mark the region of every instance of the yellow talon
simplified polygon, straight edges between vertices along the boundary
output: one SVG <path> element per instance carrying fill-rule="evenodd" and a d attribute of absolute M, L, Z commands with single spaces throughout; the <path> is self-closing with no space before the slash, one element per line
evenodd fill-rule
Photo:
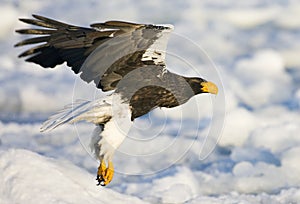
<path fill-rule="evenodd" d="M 114 173 L 113 163 L 110 161 L 108 162 L 108 166 L 106 169 L 106 165 L 104 161 L 105 160 L 102 160 L 98 168 L 97 177 L 98 183 L 99 181 L 98 185 L 105 186 L 111 182 L 113 177 Z"/>

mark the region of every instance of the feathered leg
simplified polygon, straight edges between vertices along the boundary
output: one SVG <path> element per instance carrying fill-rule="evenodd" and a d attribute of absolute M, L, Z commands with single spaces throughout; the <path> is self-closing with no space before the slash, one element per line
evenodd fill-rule
<path fill-rule="evenodd" d="M 95 129 L 94 134 L 91 145 L 94 147 L 94 151 L 97 158 L 99 158 L 100 163 L 98 168 L 96 181 L 97 179 L 98 183 L 97 185 L 105 186 L 111 182 L 113 178 L 114 172 L 114 167 L 112 159 L 116 147 L 112 146 L 114 145 L 114 141 L 110 141 L 109 138 L 105 137 L 106 135 L 107 128 L 112 127 L 109 125 L 113 122 L 109 122 L 106 124 L 102 124 L 100 125 Z M 113 139 L 114 137 L 116 140 L 118 135 L 114 135 Z M 124 139 L 120 137 L 121 141 L 119 143 Z M 112 131 L 108 131 L 109 133 Z M 104 129 L 105 126 L 105 131 Z"/>

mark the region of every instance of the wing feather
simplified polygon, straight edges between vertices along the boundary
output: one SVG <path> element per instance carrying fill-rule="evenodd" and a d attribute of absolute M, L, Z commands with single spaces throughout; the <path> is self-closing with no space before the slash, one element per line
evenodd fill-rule
<path fill-rule="evenodd" d="M 33 45 L 37 45 L 19 55 L 19 57 L 28 57 L 26 61 L 33 62 L 40 65 L 45 68 L 54 67 L 65 62 L 70 66 L 75 73 L 81 73 L 80 77 L 88 83 L 94 81 L 97 87 L 105 91 L 114 90 L 121 79 L 132 70 L 149 65 L 154 65 L 165 66 L 165 52 L 169 33 L 173 29 L 172 26 L 160 26 L 134 23 L 119 21 L 109 21 L 102 23 L 91 24 L 91 28 L 87 28 L 71 25 L 38 15 L 33 15 L 33 19 L 20 19 L 22 22 L 43 28 L 25 29 L 20 29 L 15 31 L 21 34 L 43 35 L 42 36 L 25 39 L 14 46 Z"/>

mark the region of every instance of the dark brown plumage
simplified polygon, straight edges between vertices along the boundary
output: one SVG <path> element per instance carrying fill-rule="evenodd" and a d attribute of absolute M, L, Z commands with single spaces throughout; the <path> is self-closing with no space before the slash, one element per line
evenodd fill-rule
<path fill-rule="evenodd" d="M 161 31 L 171 29 L 166 27 L 130 23 L 117 21 L 110 21 L 103 23 L 92 24 L 90 29 L 67 24 L 37 15 L 33 15 L 34 19 L 20 19 L 20 21 L 30 24 L 43 27 L 49 29 L 27 29 L 15 30 L 21 34 L 25 34 L 44 35 L 41 37 L 30 38 L 20 42 L 15 45 L 16 47 L 25 45 L 40 44 L 21 53 L 18 57 L 28 57 L 26 61 L 38 64 L 45 68 L 52 68 L 67 61 L 67 65 L 71 67 L 73 71 L 77 74 L 81 72 L 81 78 L 85 81 L 89 82 L 94 81 L 98 87 L 105 91 L 113 90 L 119 80 L 132 70 L 149 64 L 153 64 L 152 60 L 141 61 L 142 56 L 145 52 L 154 42 L 160 36 L 157 36 Z"/>

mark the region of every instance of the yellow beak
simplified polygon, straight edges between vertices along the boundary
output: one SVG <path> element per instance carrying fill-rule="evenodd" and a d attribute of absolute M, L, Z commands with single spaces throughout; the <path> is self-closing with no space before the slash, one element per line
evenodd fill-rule
<path fill-rule="evenodd" d="M 206 93 L 217 94 L 218 92 L 218 88 L 214 83 L 210 82 L 203 82 L 201 83 L 202 87 L 201 90 Z"/>

